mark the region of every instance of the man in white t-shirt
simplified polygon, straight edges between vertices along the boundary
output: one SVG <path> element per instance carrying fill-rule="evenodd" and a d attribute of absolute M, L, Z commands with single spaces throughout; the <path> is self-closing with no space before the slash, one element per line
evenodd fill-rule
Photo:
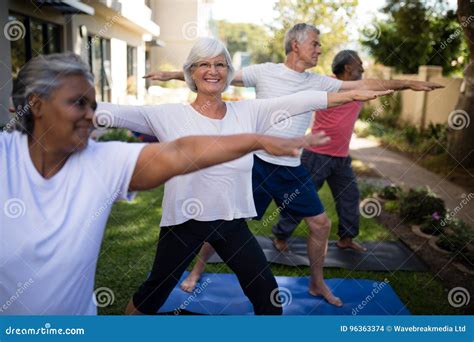
<path fill-rule="evenodd" d="M 342 301 L 334 295 L 324 282 L 323 267 L 331 223 L 317 194 L 309 173 L 302 165 L 299 157 L 273 157 L 264 152 L 257 152 L 254 160 L 253 179 L 253 191 L 258 220 L 262 217 L 272 200 L 276 202 L 280 215 L 303 217 L 309 229 L 308 248 L 311 275 L 309 291 L 313 296 L 321 295 L 330 303 L 337 306 L 342 306 Z M 354 81 L 342 81 L 305 70 L 316 67 L 321 52 L 320 33 L 316 27 L 306 24 L 296 24 L 285 34 L 285 45 L 286 59 L 284 63 L 267 63 L 249 66 L 236 73 L 232 82 L 234 86 L 256 87 L 256 98 L 266 98 L 282 96 L 305 90 L 319 90 L 331 92 L 345 91 L 354 89 L 381 90 L 393 89 L 397 90 L 410 89 L 420 91 L 429 91 L 443 86 L 435 83 L 405 80 L 377 80 L 369 79 Z M 268 130 L 269 134 L 288 137 L 304 134 L 309 126 L 313 114 L 309 111 L 304 115 L 289 118 L 284 110 L 275 112 L 275 124 Z M 193 289 L 204 268 L 205 262 L 212 253 L 212 248 L 206 244 L 191 274 L 183 283 L 182 288 L 189 291 Z M 172 79 L 184 79 L 183 72 L 157 72 L 144 76 L 155 80 L 166 81 Z M 277 238 L 274 242 L 276 249 L 284 250 L 284 247 Z"/>
<path fill-rule="evenodd" d="M 158 144 L 130 144 L 119 142 L 98 143 L 89 139 L 96 103 L 93 77 L 88 67 L 78 56 L 71 54 L 55 54 L 35 57 L 22 67 L 14 84 L 12 98 L 17 109 L 16 124 L 21 131 L 0 132 L 0 315 L 93 315 L 97 313 L 96 304 L 93 297 L 96 266 L 105 226 L 115 200 L 130 198 L 129 191 L 145 190 L 155 188 L 173 177 L 239 158 L 252 151 L 262 148 L 279 155 L 293 155 L 297 149 L 308 144 L 315 144 L 319 137 L 284 139 L 255 134 L 245 134 L 226 136 L 190 136 Z"/>
<path fill-rule="evenodd" d="M 366 252 L 367 248 L 353 240 L 359 233 L 359 192 L 356 178 L 351 165 L 352 160 L 349 154 L 349 145 L 356 121 L 364 103 L 356 100 L 348 103 L 325 110 L 316 111 L 312 128 L 312 132 L 323 131 L 332 138 L 329 143 L 323 146 L 305 149 L 301 157 L 302 165 L 310 172 L 315 188 L 320 189 L 326 181 L 329 186 L 336 206 L 338 218 L 338 233 L 339 239 L 336 243 L 337 247 L 344 249 L 349 248 L 362 252 Z M 335 57 L 332 64 L 332 72 L 338 80 L 361 80 L 364 72 L 363 63 L 355 50 L 342 50 Z M 272 232 L 281 245 L 285 245 L 288 240 L 301 221 L 299 217 L 290 217 L 280 216 L 279 223 L 273 226 Z"/>

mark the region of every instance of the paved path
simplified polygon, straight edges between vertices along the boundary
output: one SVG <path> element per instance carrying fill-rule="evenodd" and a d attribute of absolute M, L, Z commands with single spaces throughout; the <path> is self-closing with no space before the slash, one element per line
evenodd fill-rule
<path fill-rule="evenodd" d="M 440 176 L 424 168 L 419 166 L 411 160 L 397 153 L 391 151 L 381 146 L 375 141 L 363 138 L 359 138 L 354 135 L 350 145 L 350 153 L 352 157 L 360 160 L 377 171 L 382 176 L 389 179 L 392 183 L 412 188 L 427 185 L 445 201 L 447 208 L 457 211 L 456 217 L 464 221 L 474 228 L 474 194 L 454 184 Z M 474 183 L 474 174 L 472 180 Z"/>

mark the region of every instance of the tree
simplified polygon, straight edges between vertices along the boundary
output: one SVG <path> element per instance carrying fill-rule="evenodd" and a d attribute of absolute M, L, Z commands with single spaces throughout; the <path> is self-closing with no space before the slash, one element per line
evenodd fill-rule
<path fill-rule="evenodd" d="M 402 1 L 388 0 L 386 6 L 381 10 L 389 17 L 383 21 L 377 20 L 371 26 L 369 32 L 375 31 L 375 34 L 363 34 L 362 45 L 366 46 L 376 61 L 382 64 L 393 67 L 398 71 L 404 73 L 417 73 L 419 65 L 437 65 L 442 66 L 444 74 L 448 75 L 454 72 L 460 72 L 466 64 L 467 49 L 462 37 L 462 29 L 459 24 L 455 12 L 447 9 L 446 4 L 440 0 L 408 0 Z"/>
<path fill-rule="evenodd" d="M 474 2 L 470 0 L 458 0 L 458 6 L 457 13 L 459 21 L 463 30 L 469 53 L 469 60 L 467 66 L 464 70 L 464 82 L 455 111 L 450 116 L 448 120 L 448 124 L 450 128 L 448 135 L 448 151 L 456 160 L 466 167 L 474 167 L 474 59 Z"/>
<path fill-rule="evenodd" d="M 302 22 L 315 25 L 321 32 L 321 41 L 323 52 L 319 59 L 317 71 L 326 74 L 331 72 L 331 63 L 334 56 L 338 51 L 342 45 L 347 43 L 349 39 L 346 28 L 348 22 L 353 16 L 359 0 L 335 0 L 331 1 L 321 0 L 280 0 L 275 5 L 275 9 L 278 14 L 275 23 L 270 30 L 275 33 L 273 37 L 268 43 L 270 54 L 270 61 L 275 62 L 283 62 L 285 58 L 284 43 L 284 35 L 287 30 L 297 23 Z"/>

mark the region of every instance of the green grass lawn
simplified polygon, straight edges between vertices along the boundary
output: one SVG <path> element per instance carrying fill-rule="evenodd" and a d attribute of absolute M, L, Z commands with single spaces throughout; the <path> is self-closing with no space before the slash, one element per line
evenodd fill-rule
<path fill-rule="evenodd" d="M 99 259 L 95 288 L 104 287 L 110 288 L 116 297 L 113 304 L 99 310 L 100 314 L 122 314 L 130 297 L 145 278 L 151 267 L 155 253 L 159 230 L 159 224 L 162 212 L 161 205 L 163 193 L 163 187 L 151 191 L 140 193 L 133 203 L 122 202 L 115 204 L 109 219 Z M 456 314 L 455 310 L 448 304 L 447 295 L 438 281 L 428 272 L 362 272 L 331 268 L 325 268 L 325 278 L 362 278 L 382 281 L 387 279 L 398 295 L 413 314 Z M 394 238 L 389 231 L 372 219 L 366 219 L 362 217 L 359 240 L 363 241 L 376 240 L 390 240 Z M 319 193 L 329 216 L 333 223 L 331 239 L 336 239 L 337 218 L 329 188 L 325 186 Z M 279 265 L 272 265 L 272 269 L 275 275 L 296 276 L 309 276 L 309 267 L 290 267 Z M 252 221 L 248 224 L 255 235 L 271 235 L 271 223 L 265 227 L 258 221 Z M 221 273 L 231 273 L 225 264 L 207 265 L 206 272 Z M 303 222 L 296 230 L 295 235 L 306 236 L 307 232 Z M 273 203 L 266 213 L 267 218 L 276 208 Z"/>

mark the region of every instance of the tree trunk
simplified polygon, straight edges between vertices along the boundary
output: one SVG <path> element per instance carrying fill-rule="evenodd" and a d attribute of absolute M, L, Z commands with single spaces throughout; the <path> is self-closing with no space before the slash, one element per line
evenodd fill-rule
<path fill-rule="evenodd" d="M 458 0 L 458 18 L 464 33 L 469 52 L 469 63 L 464 72 L 464 83 L 456 106 L 456 110 L 451 114 L 448 120 L 449 129 L 448 136 L 448 151 L 456 160 L 466 167 L 474 167 L 474 1 L 470 0 Z"/>

